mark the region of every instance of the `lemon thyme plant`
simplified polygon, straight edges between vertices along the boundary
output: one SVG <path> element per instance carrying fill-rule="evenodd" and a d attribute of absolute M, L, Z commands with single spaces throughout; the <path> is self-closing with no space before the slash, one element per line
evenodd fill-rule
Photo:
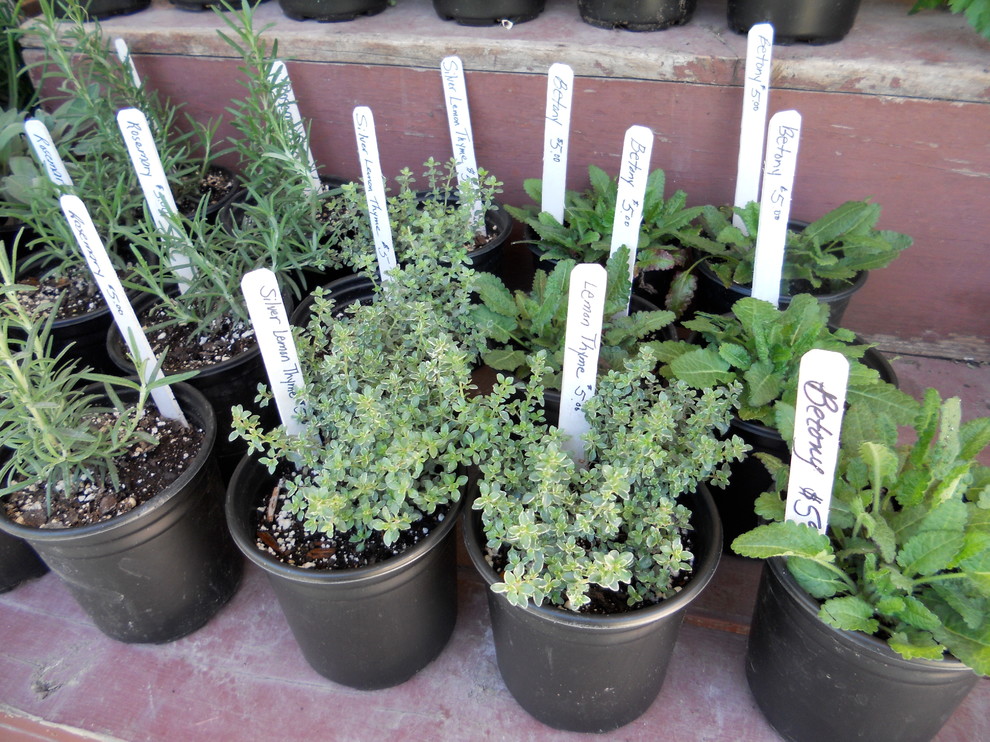
<path fill-rule="evenodd" d="M 579 262 L 598 262 L 604 264 L 609 254 L 618 193 L 618 180 L 592 164 L 589 168 L 590 187 L 583 192 L 567 191 L 565 197 L 564 224 L 559 223 L 551 214 L 539 210 L 542 199 L 542 180 L 536 179 L 524 180 L 524 189 L 535 203 L 522 208 L 507 206 L 510 215 L 531 228 L 537 237 L 532 242 L 545 260 L 573 259 Z M 696 221 L 701 213 L 701 207 L 686 207 L 687 195 L 678 189 L 668 200 L 664 196 L 666 177 L 663 170 L 657 169 L 649 174 L 644 197 L 642 219 L 635 268 L 638 286 L 646 287 L 642 274 L 654 271 L 672 272 L 675 277 L 663 306 L 679 314 L 683 312 L 693 294 L 693 283 L 687 278 L 678 280 L 682 270 L 690 264 L 692 248 L 701 248 L 706 242 Z"/>
<path fill-rule="evenodd" d="M 306 411 L 300 416 L 309 433 L 299 436 L 288 436 L 283 426 L 264 431 L 258 416 L 234 407 L 234 435 L 244 438 L 271 472 L 282 471 L 286 493 L 286 509 L 308 532 L 342 536 L 362 552 L 370 540 L 378 537 L 388 547 L 422 518 L 444 511 L 459 498 L 467 478 L 462 467 L 465 457 L 460 446 L 471 392 L 471 358 L 441 326 L 437 305 L 416 296 L 398 280 L 385 285 L 374 303 L 353 305 L 341 312 L 317 289 L 311 322 L 296 334 L 304 385 L 298 394 Z M 265 390 L 259 399 L 266 401 L 271 395 Z"/>
<path fill-rule="evenodd" d="M 523 384 L 515 384 L 500 374 L 492 395 L 474 400 L 485 414 L 475 413 L 464 444 L 482 473 L 473 507 L 480 511 L 488 552 L 502 580 L 492 588 L 518 605 L 547 603 L 576 611 L 590 608 L 594 600 L 628 609 L 657 602 L 674 593 L 692 569 L 688 509 L 677 500 L 706 482 L 725 485 L 729 461 L 743 457 L 746 447 L 735 435 L 724 441 L 737 390 L 725 388 L 694 391 L 681 382 L 668 386 L 653 371 L 656 364 L 649 347 L 627 362 L 624 370 L 612 370 L 600 378 L 595 396 L 584 405 L 591 431 L 585 436 L 588 467 L 578 466 L 564 448 L 564 433 L 549 423 L 543 405 L 544 350 L 531 360 L 532 376 Z"/>
<path fill-rule="evenodd" d="M 804 525 L 784 521 L 784 502 L 780 494 L 787 477 L 786 466 L 776 470 L 777 489 L 758 498 L 757 511 L 768 523 L 736 538 L 731 547 L 742 556 L 758 558 L 786 557 L 789 570 L 804 590 L 821 602 L 819 618 L 833 627 L 878 636 L 904 657 L 939 660 L 947 651 L 981 675 L 990 675 L 990 469 L 978 460 L 990 441 L 990 418 L 978 418 L 962 424 L 959 398 L 942 401 L 937 391 L 929 388 L 913 424 L 916 442 L 899 445 L 895 429 L 871 440 L 847 436 L 842 440 L 826 535 Z"/>
<path fill-rule="evenodd" d="M 544 270 L 536 270 L 531 290 L 510 292 L 496 275 L 478 273 L 473 284 L 481 303 L 472 306 L 472 314 L 479 327 L 490 337 L 490 348 L 483 355 L 484 362 L 494 370 L 508 372 L 517 377 L 526 377 L 531 355 L 545 348 L 550 375 L 545 382 L 557 388 L 563 361 L 570 274 L 576 264 L 574 260 L 561 260 L 548 275 Z M 663 309 L 622 314 L 629 302 L 631 284 L 628 274 L 628 248 L 623 247 L 606 261 L 607 283 L 602 343 L 599 368 L 603 371 L 619 367 L 645 343 L 659 342 L 655 335 L 674 320 L 674 314 Z"/>

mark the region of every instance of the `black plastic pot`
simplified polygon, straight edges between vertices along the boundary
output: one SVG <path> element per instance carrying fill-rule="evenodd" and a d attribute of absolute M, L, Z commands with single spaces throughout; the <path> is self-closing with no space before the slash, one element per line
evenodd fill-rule
<path fill-rule="evenodd" d="M 116 16 L 134 13 L 146 9 L 151 5 L 151 0 L 79 0 L 79 4 L 90 18 L 100 20 Z M 65 16 L 65 4 L 60 0 L 56 0 L 55 5 L 56 16 Z"/>
<path fill-rule="evenodd" d="M 48 572 L 48 568 L 33 549 L 24 540 L 0 531 L 0 593 L 9 591 L 27 580 L 41 576 Z"/>
<path fill-rule="evenodd" d="M 196 12 L 215 9 L 222 11 L 226 11 L 228 9 L 223 0 L 169 0 L 170 3 L 181 9 Z M 255 6 L 268 0 L 253 0 L 250 5 Z M 239 4 L 234 4 L 234 7 L 239 7 Z"/>
<path fill-rule="evenodd" d="M 733 304 L 743 297 L 752 296 L 752 287 L 733 283 L 727 288 L 704 261 L 697 265 L 698 286 L 696 297 L 692 305 L 693 312 L 706 312 L 716 314 L 722 314 L 730 311 Z M 821 303 L 827 304 L 830 309 L 829 320 L 834 325 L 839 325 L 854 294 L 863 288 L 868 278 L 869 271 L 863 271 L 858 274 L 851 284 L 844 288 L 835 291 L 815 294 L 815 298 Z M 792 296 L 781 294 L 778 305 L 782 310 L 790 304 Z"/>
<path fill-rule="evenodd" d="M 376 282 L 365 276 L 357 274 L 352 274 L 327 283 L 322 287 L 324 291 L 334 302 L 335 309 L 340 311 L 349 305 L 354 303 L 369 304 L 374 301 L 377 295 L 375 288 Z M 306 325 L 310 319 L 314 298 L 311 294 L 301 301 L 292 313 L 290 320 L 291 325 L 302 327 Z"/>
<path fill-rule="evenodd" d="M 819 604 L 800 588 L 781 559 L 765 562 L 749 637 L 746 662 L 747 679 L 754 698 L 771 726 L 787 740 L 806 742 L 835 742 L 839 740 L 896 740 L 900 742 L 923 742 L 932 739 L 976 683 L 977 677 L 967 666 L 951 658 L 938 661 L 902 658 L 883 641 L 861 633 L 833 629 L 818 618 Z"/>
<path fill-rule="evenodd" d="M 752 25 L 765 22 L 773 23 L 775 43 L 786 44 L 797 42 L 820 44 L 836 42 L 844 38 L 853 26 L 860 4 L 860 0 L 728 0 L 728 26 L 738 33 L 747 33 Z"/>
<path fill-rule="evenodd" d="M 534 19 L 545 9 L 545 0 L 433 0 L 434 9 L 443 20 L 454 20 L 461 25 L 476 26 L 487 26 L 508 21 L 514 24 Z"/>
<path fill-rule="evenodd" d="M 207 170 L 207 174 L 214 174 L 233 181 L 233 185 L 222 197 L 207 205 L 204 216 L 209 223 L 214 223 L 219 219 L 221 214 L 235 201 L 241 191 L 238 179 L 230 169 L 217 165 L 210 165 Z M 183 215 L 192 218 L 195 214 L 195 208 L 188 210 L 182 210 Z M 196 197 L 195 204 L 198 205 L 199 197 Z"/>
<path fill-rule="evenodd" d="M 321 22 L 331 22 L 350 21 L 362 16 L 374 15 L 385 10 L 387 6 L 387 0 L 279 0 L 279 4 L 284 14 L 288 17 L 295 20 L 315 20 Z"/>
<path fill-rule="evenodd" d="M 208 401 L 198 392 L 184 383 L 171 386 L 188 420 L 205 431 L 204 445 L 185 471 L 159 494 L 129 512 L 110 521 L 69 529 L 38 529 L 15 524 L 0 515 L 0 529 L 27 542 L 66 585 L 96 625 L 105 635 L 124 642 L 163 643 L 183 637 L 205 624 L 236 592 L 243 565 L 224 525 L 222 504 L 223 488 L 212 452 L 217 422 Z M 134 396 L 126 391 L 119 392 L 124 402 Z"/>
<path fill-rule="evenodd" d="M 225 482 L 229 477 L 248 448 L 246 442 L 239 439 L 232 441 L 228 439 L 232 424 L 231 406 L 239 404 L 261 416 L 266 422 L 273 423 L 275 412 L 272 406 L 260 409 L 255 401 L 258 383 L 267 383 L 267 376 L 259 347 L 256 343 L 252 348 L 228 360 L 203 369 L 187 381 L 208 399 L 216 415 L 218 432 L 216 447 L 216 458 Z M 103 334 L 104 347 L 115 368 L 127 375 L 135 375 L 136 369 L 130 358 L 126 344 L 116 324 L 112 324 Z M 157 299 L 156 295 L 145 294 L 132 303 L 139 318 Z"/>
<path fill-rule="evenodd" d="M 583 21 L 597 27 L 610 29 L 619 28 L 631 31 L 655 31 L 687 23 L 693 15 L 696 5 L 696 0 L 578 0 L 578 8 Z"/>
<path fill-rule="evenodd" d="M 677 595 L 657 605 L 629 613 L 604 616 L 577 613 L 547 606 L 520 608 L 509 603 L 503 596 L 487 590 L 497 662 L 504 682 L 516 701 L 537 720 L 554 728 L 580 732 L 602 732 L 614 730 L 636 719 L 648 709 L 660 691 L 685 610 L 702 592 L 715 572 L 721 552 L 722 532 L 713 501 L 704 486 L 685 500 L 692 513 L 695 565 L 691 579 Z M 484 558 L 479 511 L 469 510 L 463 530 L 468 556 L 489 587 L 500 580 Z"/>
<path fill-rule="evenodd" d="M 454 529 L 461 505 L 457 504 L 427 538 L 399 556 L 382 563 L 357 569 L 317 570 L 292 567 L 258 550 L 255 543 L 254 512 L 275 486 L 277 475 L 269 475 L 266 468 L 247 456 L 237 468 L 228 489 L 226 505 L 227 523 L 240 550 L 257 566 L 265 572 L 304 657 L 315 671 L 334 682 L 363 690 L 380 689 L 403 683 L 431 662 L 446 645 L 456 623 L 457 601 Z"/>

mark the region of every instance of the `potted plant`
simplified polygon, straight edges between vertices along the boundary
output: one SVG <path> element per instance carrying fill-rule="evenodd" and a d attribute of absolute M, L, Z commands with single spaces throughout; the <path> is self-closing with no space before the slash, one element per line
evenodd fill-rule
<path fill-rule="evenodd" d="M 501 182 L 482 168 L 477 177 L 469 182 L 458 183 L 454 159 L 441 163 L 431 157 L 423 163 L 422 186 L 407 166 L 395 177 L 395 187 L 387 197 L 386 208 L 396 246 L 396 257 L 400 263 L 406 260 L 402 245 L 418 234 L 438 244 L 442 255 L 458 252 L 462 247 L 467 249 L 467 260 L 472 270 L 499 273 L 504 248 L 512 231 L 511 207 L 500 204 L 494 197 L 501 192 Z M 342 186 L 342 203 L 337 217 L 349 227 L 338 245 L 344 260 L 359 272 L 376 273 L 373 238 L 365 191 L 362 184 L 352 183 Z M 474 229 L 475 208 L 484 214 L 484 229 Z"/>
<path fill-rule="evenodd" d="M 727 315 L 702 313 L 682 325 L 697 335 L 692 340 L 665 343 L 658 349 L 665 364 L 661 373 L 700 389 L 719 384 L 739 384 L 742 388 L 732 430 L 759 453 L 786 459 L 793 436 L 799 365 L 803 354 L 814 348 L 840 352 L 851 361 L 847 398 L 849 404 L 844 425 L 867 431 L 911 422 L 914 412 L 913 399 L 890 383 L 892 376 L 884 377 L 889 367 L 881 356 L 860 343 L 852 331 L 829 326 L 829 308 L 808 294 L 797 294 L 786 308 L 777 309 L 769 303 L 748 297 L 738 300 Z M 770 485 L 769 474 L 755 457 L 733 464 L 733 474 L 724 492 L 715 493 L 726 532 L 733 537 L 755 525 L 752 501 Z"/>
<path fill-rule="evenodd" d="M 333 681 L 364 690 L 401 684 L 440 654 L 456 620 L 456 586 L 453 532 L 467 479 L 461 442 L 466 431 L 471 385 L 471 354 L 447 331 L 449 298 L 440 305 L 419 290 L 419 280 L 405 274 L 414 266 L 438 268 L 434 243 L 425 243 L 421 260 L 394 269 L 374 302 L 352 304 L 341 312 L 318 288 L 308 324 L 296 334 L 302 378 L 296 397 L 303 433 L 289 436 L 284 425 L 268 430 L 255 415 L 235 407 L 234 427 L 256 457 L 244 458 L 228 488 L 227 518 L 235 540 L 250 560 L 266 572 L 305 658 L 316 671 Z"/>
<path fill-rule="evenodd" d="M 592 164 L 589 168 L 590 187 L 583 192 L 567 191 L 565 197 L 564 224 L 559 223 L 551 214 L 538 210 L 542 199 L 542 180 L 530 178 L 524 182 L 524 188 L 534 203 L 523 208 L 507 206 L 509 213 L 531 230 L 530 248 L 540 260 L 550 262 L 563 259 L 604 264 L 610 252 L 619 181 Z M 675 278 L 690 262 L 692 248 L 700 248 L 705 240 L 696 222 L 702 207 L 686 207 L 686 193 L 677 190 L 669 199 L 664 199 L 665 173 L 659 169 L 650 173 L 645 190 L 642 223 L 635 264 L 636 290 L 648 298 L 664 298 L 663 307 L 681 314 L 691 296 L 682 287 L 684 280 Z"/>
<path fill-rule="evenodd" d="M 864 285 L 869 271 L 885 267 L 913 243 L 907 235 L 875 228 L 881 213 L 881 206 L 867 201 L 848 201 L 810 224 L 793 223 L 787 234 L 785 255 L 782 271 L 781 305 L 786 305 L 795 294 L 811 293 L 830 305 L 832 323 L 839 324 L 853 294 Z M 755 250 L 759 221 L 759 204 L 752 202 L 743 207 L 731 209 L 742 219 L 744 229 L 734 226 L 730 221 L 731 214 L 711 206 L 703 207 L 700 220 L 707 238 L 694 246 L 701 260 L 697 265 L 701 278 L 695 310 L 718 313 L 725 312 L 736 299 L 749 295 L 753 277 Z"/>
<path fill-rule="evenodd" d="M 632 31 L 655 31 L 687 23 L 693 15 L 696 5 L 696 0 L 578 0 L 578 8 L 583 21 L 594 26 L 609 29 L 620 28 Z"/>
<path fill-rule="evenodd" d="M 472 307 L 472 315 L 489 340 L 489 347 L 481 358 L 492 370 L 507 372 L 518 379 L 528 376 L 531 356 L 542 349 L 547 351 L 548 376 L 546 382 L 551 388 L 559 388 L 559 377 L 562 368 L 568 305 L 568 289 L 571 272 L 576 264 L 573 260 L 560 260 L 549 274 L 541 270 L 536 270 L 531 291 L 510 292 L 498 277 L 490 274 L 478 274 L 472 286 L 480 301 Z M 636 354 L 643 344 L 673 338 L 670 323 L 675 319 L 672 312 L 658 309 L 641 297 L 631 294 L 628 273 L 628 248 L 623 247 L 607 260 L 607 289 L 599 370 L 603 372 L 611 368 L 620 368 L 626 359 Z"/>
<path fill-rule="evenodd" d="M 916 440 L 899 446 L 895 429 L 864 437 L 852 430 L 843 432 L 826 533 L 783 519 L 784 507 L 778 488 L 760 497 L 757 510 L 767 523 L 737 538 L 731 547 L 742 555 L 766 560 L 747 652 L 747 674 L 751 690 L 769 723 L 787 739 L 897 739 L 912 742 L 932 739 L 975 683 L 978 675 L 990 675 L 990 587 L 987 576 L 990 559 L 990 469 L 978 462 L 990 439 L 990 417 L 962 423 L 959 398 L 943 400 L 930 388 L 912 427 Z M 777 476 L 778 486 L 786 482 L 786 469 Z"/>
<path fill-rule="evenodd" d="M 102 632 L 124 642 L 165 642 L 184 636 L 208 621 L 233 594 L 240 579 L 240 562 L 222 520 L 220 483 L 212 453 L 216 427 L 210 406 L 195 390 L 167 378 L 152 385 L 95 374 L 60 356 L 50 356 L 51 317 L 40 326 L 18 299 L 32 288 L 16 284 L 5 254 L 0 256 L 0 272 L 4 281 L 0 318 L 0 439 L 7 456 L 0 467 L 0 492 L 4 497 L 0 518 L 0 530 L 29 544 L 63 581 Z M 154 386 L 169 383 L 189 423 L 163 417 L 148 400 Z M 83 388 L 88 381 L 104 385 L 100 390 Z M 16 327 L 22 340 L 9 330 Z"/>
<path fill-rule="evenodd" d="M 465 445 L 479 467 L 478 492 L 464 530 L 469 556 L 487 584 L 497 660 L 504 681 L 516 700 L 537 719 L 556 728 L 585 732 L 614 730 L 644 713 L 659 692 L 685 607 L 701 592 L 715 570 L 721 548 L 721 529 L 705 481 L 725 484 L 726 462 L 742 456 L 746 446 L 737 437 L 722 441 L 715 433 L 726 430 L 736 392 L 724 389 L 695 392 L 681 382 L 668 386 L 653 371 L 656 361 L 648 347 L 619 370 L 611 370 L 599 379 L 596 394 L 583 407 L 591 431 L 585 435 L 587 468 L 580 466 L 565 449 L 565 433 L 552 425 L 553 412 L 544 409 L 542 378 L 546 369 L 543 350 L 532 360 L 532 375 L 523 386 L 500 376 L 490 397 L 478 397 L 475 403 L 489 414 L 476 419 Z"/>
<path fill-rule="evenodd" d="M 545 9 L 545 0 L 484 0 L 433 0 L 433 6 L 439 17 L 445 20 L 454 20 L 459 24 L 473 26 L 488 26 L 499 23 L 509 26 L 534 19 Z"/>
<path fill-rule="evenodd" d="M 827 4 L 812 0 L 728 0 L 728 26 L 735 31 L 745 35 L 753 24 L 768 22 L 774 26 L 775 42 L 783 44 L 802 42 L 817 44 L 832 43 L 842 40 L 853 27 L 861 0 L 835 0 Z"/>

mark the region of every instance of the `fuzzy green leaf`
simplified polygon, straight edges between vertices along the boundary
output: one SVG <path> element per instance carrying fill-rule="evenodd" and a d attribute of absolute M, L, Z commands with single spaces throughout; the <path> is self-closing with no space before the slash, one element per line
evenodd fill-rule
<path fill-rule="evenodd" d="M 727 384 L 732 381 L 733 377 L 728 365 L 719 355 L 716 351 L 709 348 L 697 348 L 676 358 L 669 364 L 675 378 L 683 380 L 693 387 L 699 389 Z"/>
<path fill-rule="evenodd" d="M 764 559 L 777 556 L 796 556 L 827 563 L 834 561 L 828 537 L 809 527 L 791 522 L 778 522 L 759 526 L 750 531 L 739 536 L 733 541 L 731 547 L 737 553 L 745 557 Z"/>
<path fill-rule="evenodd" d="M 836 628 L 851 631 L 861 631 L 869 635 L 875 634 L 879 627 L 878 621 L 872 617 L 874 612 L 872 606 L 864 600 L 856 596 L 842 596 L 827 600 L 820 608 L 819 617 L 826 623 Z"/>

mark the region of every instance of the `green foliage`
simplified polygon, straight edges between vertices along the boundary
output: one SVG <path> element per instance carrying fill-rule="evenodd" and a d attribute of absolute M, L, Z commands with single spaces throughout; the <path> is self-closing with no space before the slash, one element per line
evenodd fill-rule
<path fill-rule="evenodd" d="M 23 111 L 30 109 L 35 102 L 36 96 L 33 86 L 25 73 L 21 50 L 20 40 L 25 32 L 19 27 L 24 18 L 23 0 L 6 0 L 0 4 L 0 32 L 4 36 L 0 46 L 0 107 Z"/>
<path fill-rule="evenodd" d="M 512 216 L 532 229 L 538 237 L 533 242 L 546 259 L 604 263 L 610 252 L 618 189 L 618 180 L 609 176 L 601 169 L 593 165 L 589 167 L 590 188 L 583 192 L 569 191 L 565 193 L 564 224 L 559 223 L 551 214 L 539 210 L 542 198 L 542 183 L 538 178 L 525 181 L 524 188 L 535 203 L 523 208 L 506 207 Z M 649 174 L 643 205 L 643 214 L 636 259 L 635 274 L 640 277 L 646 271 L 677 271 L 689 263 L 691 248 L 702 248 L 705 242 L 695 221 L 701 213 L 701 207 L 686 208 L 687 197 L 683 191 L 677 191 L 668 199 L 664 198 L 665 172 L 658 169 Z M 666 298 L 665 306 L 680 315 L 693 294 L 694 279 L 686 273 Z"/>
<path fill-rule="evenodd" d="M 541 351 L 531 362 L 532 376 L 522 385 L 500 375 L 491 395 L 474 399 L 477 407 L 464 444 L 482 473 L 473 507 L 480 511 L 490 554 L 504 553 L 508 563 L 494 589 L 519 606 L 530 600 L 578 610 L 588 604 L 592 591 L 621 591 L 630 606 L 656 602 L 676 592 L 675 581 L 692 570 L 693 556 L 684 543 L 690 512 L 677 500 L 708 479 L 721 486 L 726 482 L 728 460 L 741 458 L 747 447 L 737 437 L 720 441 L 714 432 L 726 432 L 736 392 L 725 389 L 696 392 L 679 382 L 667 387 L 653 371 L 657 361 L 646 348 L 621 370 L 612 370 L 599 379 L 596 395 L 584 406 L 591 431 L 586 435 L 587 469 L 577 464 L 564 447 L 565 434 L 548 423 L 543 408 L 546 351 Z"/>
<path fill-rule="evenodd" d="M 964 14 L 970 25 L 979 33 L 986 38 L 990 39 L 990 0 L 917 0 L 908 13 L 913 14 L 926 9 L 948 8 L 951 12 Z"/>
<path fill-rule="evenodd" d="M 223 7 L 214 6 L 213 10 L 229 29 L 229 34 L 218 30 L 218 35 L 237 53 L 241 62 L 237 68 L 245 77 L 237 82 L 246 90 L 243 98 L 234 100 L 227 110 L 231 117 L 230 124 L 239 135 L 230 141 L 240 158 L 244 181 L 261 190 L 289 181 L 309 186 L 311 178 L 308 150 L 308 130 L 301 131 L 285 116 L 279 100 L 286 97 L 291 85 L 287 80 L 277 81 L 271 75 L 273 63 L 278 59 L 278 40 L 267 41 L 264 34 L 273 24 L 258 28 L 254 23 L 255 6 L 244 0 L 240 4 L 232 3 Z"/>
<path fill-rule="evenodd" d="M 959 398 L 942 401 L 937 391 L 929 388 L 914 423 L 916 442 L 898 446 L 896 431 L 852 448 L 844 444 L 840 450 L 827 536 L 793 522 L 781 522 L 783 507 L 777 507 L 775 521 L 737 537 L 731 548 L 745 556 L 761 558 L 784 556 L 797 581 L 822 603 L 820 618 L 836 628 L 862 631 L 882 637 L 902 656 L 940 659 L 947 651 L 982 675 L 990 675 L 990 469 L 977 460 L 990 442 L 990 418 L 978 418 L 962 424 Z M 781 499 L 780 491 L 763 496 L 765 501 Z M 764 502 L 763 514 L 771 514 Z"/>
<path fill-rule="evenodd" d="M 809 291 L 836 291 L 848 286 L 860 272 L 885 267 L 913 242 L 907 235 L 874 228 L 880 217 L 881 206 L 865 201 L 849 201 L 829 212 L 800 231 L 788 230 L 782 276 L 782 295 L 789 295 Z M 756 241 L 759 221 L 759 204 L 753 202 L 731 210 L 743 220 L 745 231 L 733 225 L 729 214 L 710 205 L 703 208 L 700 221 L 709 240 L 702 241 L 696 246 L 712 270 L 726 287 L 733 283 L 747 286 L 752 284 Z"/>
<path fill-rule="evenodd" d="M 72 497 L 87 482 L 119 484 L 114 460 L 140 441 L 157 443 L 156 439 L 136 428 L 143 415 L 151 389 L 159 384 L 145 385 L 123 378 L 118 379 L 96 374 L 66 359 L 65 352 L 52 355 L 51 329 L 54 312 L 40 325 L 20 302 L 20 294 L 33 288 L 15 283 L 14 272 L 6 251 L 0 253 L 3 300 L 0 304 L 0 444 L 7 454 L 0 469 L 0 496 L 37 484 L 45 488 L 49 506 L 54 496 Z M 85 384 L 102 381 L 111 405 L 96 406 L 100 396 L 84 390 Z M 125 405 L 113 390 L 114 386 L 138 391 L 138 399 L 134 405 Z M 95 413 L 108 409 L 117 411 L 115 420 L 108 427 L 94 424 Z M 185 377 L 170 377 L 160 383 L 171 383 Z"/>
<path fill-rule="evenodd" d="M 257 416 L 234 407 L 234 433 L 248 440 L 250 452 L 262 451 L 261 461 L 272 471 L 283 469 L 292 511 L 310 533 L 349 534 L 353 542 L 362 543 L 373 532 L 382 532 L 385 543 L 391 543 L 422 516 L 457 500 L 466 478 L 461 468 L 466 458 L 459 444 L 464 434 L 471 390 L 471 357 L 444 328 L 443 307 L 419 296 L 399 277 L 385 284 L 374 304 L 353 306 L 341 313 L 318 289 L 311 322 L 296 337 L 305 383 L 299 397 L 306 408 L 300 419 L 309 427 L 307 436 L 287 436 L 284 427 L 264 431 Z"/>
<path fill-rule="evenodd" d="M 40 0 L 41 14 L 32 24 L 32 33 L 39 37 L 44 56 L 29 66 L 40 75 L 39 89 L 46 92 L 39 117 L 49 126 L 77 193 L 81 194 L 105 244 L 112 246 L 136 229 L 151 230 L 144 222 L 144 200 L 116 120 L 116 111 L 128 107 L 138 108 L 148 117 L 165 171 L 178 201 L 188 194 L 196 194 L 211 151 L 213 126 L 181 121 L 179 107 L 159 97 L 154 91 L 135 83 L 127 67 L 118 60 L 99 22 L 91 21 L 77 1 L 60 3 L 58 13 L 52 0 Z M 33 247 L 40 250 L 39 260 L 47 258 L 67 271 L 84 263 L 57 204 L 58 193 L 36 169 L 25 167 L 4 182 L 8 192 L 18 194 L 18 203 L 5 203 L 2 215 L 23 220 L 41 237 Z"/>
<path fill-rule="evenodd" d="M 868 436 L 877 428 L 907 424 L 913 416 L 916 404 L 910 397 L 880 379 L 878 372 L 859 362 L 868 347 L 854 344 L 855 335 L 847 329 L 830 329 L 828 325 L 829 308 L 808 294 L 798 294 L 783 311 L 766 302 L 747 297 L 735 302 L 730 315 L 699 314 L 695 319 L 685 322 L 684 327 L 699 333 L 698 345 L 686 342 L 667 343 L 662 347 L 663 375 L 686 382 L 696 388 L 735 383 L 742 384 L 738 414 L 741 419 L 754 420 L 779 431 L 785 440 L 791 440 L 800 360 L 811 349 L 838 351 L 851 360 L 847 398 L 850 408 L 844 421 L 844 435 Z"/>
<path fill-rule="evenodd" d="M 482 356 L 485 363 L 495 370 L 509 372 L 514 376 L 522 378 L 529 374 L 529 359 L 541 349 L 546 349 L 550 374 L 545 383 L 558 387 L 563 360 L 570 274 L 576 264 L 571 260 L 561 260 L 549 275 L 540 269 L 536 272 L 530 292 L 517 291 L 511 294 L 499 278 L 490 274 L 478 274 L 473 285 L 482 303 L 471 308 L 474 319 L 490 339 L 490 349 Z M 628 248 L 623 247 L 605 263 L 608 275 L 599 370 L 603 371 L 621 367 L 628 357 L 635 354 L 642 343 L 673 321 L 675 315 L 671 311 L 658 310 L 621 314 L 629 303 L 630 283 L 628 275 Z"/>

